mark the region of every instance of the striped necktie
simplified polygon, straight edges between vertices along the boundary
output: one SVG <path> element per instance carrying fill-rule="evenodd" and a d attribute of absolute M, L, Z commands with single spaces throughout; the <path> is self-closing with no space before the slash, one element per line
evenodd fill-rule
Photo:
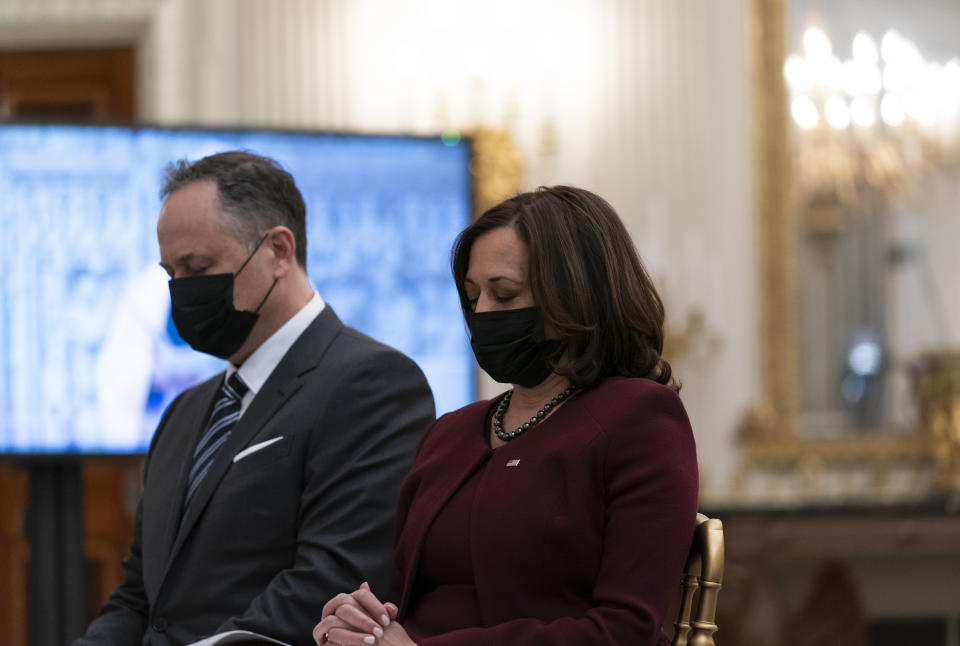
<path fill-rule="evenodd" d="M 183 507 L 186 508 L 196 490 L 213 463 L 217 450 L 225 443 L 241 414 L 241 400 L 249 389 L 235 371 L 221 388 L 204 432 L 193 453 L 193 464 L 189 473 L 187 491 Z"/>

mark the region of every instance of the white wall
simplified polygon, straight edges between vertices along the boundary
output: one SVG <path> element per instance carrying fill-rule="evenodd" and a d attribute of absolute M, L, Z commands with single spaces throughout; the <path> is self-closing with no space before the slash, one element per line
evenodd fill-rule
<path fill-rule="evenodd" d="M 698 439 L 704 474 L 703 498 L 723 497 L 735 459 L 734 428 L 756 391 L 755 297 L 746 20 L 746 0 L 483 0 L 0 0 L 0 45 L 13 41 L 42 43 L 127 38 L 138 45 L 139 113 L 142 120 L 162 124 L 253 125 L 375 132 L 436 133 L 446 128 L 501 127 L 511 131 L 526 161 L 524 188 L 565 182 L 589 188 L 608 198 L 622 215 L 665 298 L 670 326 L 681 330 L 690 312 L 704 313 L 708 330 L 674 366 Z M 498 387 L 485 381 L 480 394 L 496 393 Z"/>

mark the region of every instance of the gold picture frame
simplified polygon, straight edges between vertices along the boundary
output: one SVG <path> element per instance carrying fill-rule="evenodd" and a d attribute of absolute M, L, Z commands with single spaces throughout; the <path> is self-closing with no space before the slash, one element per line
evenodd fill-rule
<path fill-rule="evenodd" d="M 479 129 L 469 134 L 472 147 L 471 151 L 470 168 L 473 190 L 472 216 L 475 220 L 488 209 L 506 199 L 516 195 L 519 188 L 522 174 L 522 161 L 510 135 L 506 131 L 491 129 Z"/>

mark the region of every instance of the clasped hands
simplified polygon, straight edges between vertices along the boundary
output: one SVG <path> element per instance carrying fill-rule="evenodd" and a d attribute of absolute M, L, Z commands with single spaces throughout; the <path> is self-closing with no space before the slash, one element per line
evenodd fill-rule
<path fill-rule="evenodd" d="M 401 625 L 395 621 L 399 609 L 392 603 L 380 603 L 365 581 L 359 589 L 349 594 L 341 593 L 329 601 L 323 608 L 321 620 L 314 628 L 312 634 L 318 646 L 336 645 L 351 646 L 366 646 L 372 644 L 381 644 L 385 646 L 417 646 Z"/>

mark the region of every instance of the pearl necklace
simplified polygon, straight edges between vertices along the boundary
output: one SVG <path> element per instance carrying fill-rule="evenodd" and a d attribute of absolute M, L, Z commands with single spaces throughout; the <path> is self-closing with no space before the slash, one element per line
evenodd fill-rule
<path fill-rule="evenodd" d="M 512 389 L 505 394 L 494 413 L 493 420 L 495 433 L 500 440 L 507 442 L 515 438 L 531 428 L 546 416 L 549 411 L 556 407 L 571 395 L 577 386 L 571 385 L 548 402 L 532 417 L 514 430 L 509 432 L 504 431 L 503 424 L 503 419 L 514 391 Z"/>

